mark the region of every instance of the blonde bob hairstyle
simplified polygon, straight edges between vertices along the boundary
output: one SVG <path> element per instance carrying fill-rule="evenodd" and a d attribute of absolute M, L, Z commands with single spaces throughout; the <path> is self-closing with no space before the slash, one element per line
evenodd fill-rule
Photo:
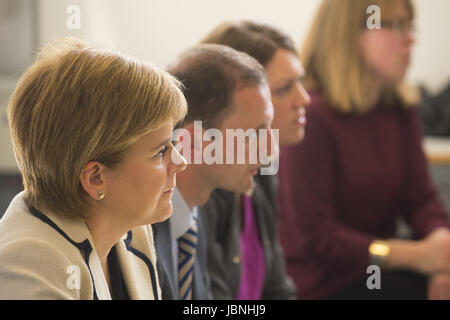
<path fill-rule="evenodd" d="M 305 67 L 306 75 L 304 82 L 305 88 L 310 91 L 320 91 L 336 111 L 344 113 L 364 113 L 370 109 L 368 98 L 372 77 L 369 69 L 358 46 L 359 35 L 366 29 L 366 21 L 369 16 L 366 11 L 370 5 L 378 5 L 381 10 L 381 20 L 393 18 L 394 11 L 400 5 L 404 5 L 412 21 L 414 17 L 414 8 L 411 0 L 324 0 L 318 10 L 312 24 L 301 51 L 301 56 Z M 396 106 L 405 107 L 412 103 L 412 98 L 408 96 L 404 84 L 397 84 L 383 90 L 380 102 L 389 106 Z"/>
<path fill-rule="evenodd" d="M 179 83 L 174 77 L 154 65 L 138 61 L 114 51 L 96 49 L 77 39 L 62 39 L 47 46 L 39 54 L 36 60 L 22 76 L 9 102 L 8 115 L 14 151 L 23 179 L 27 205 L 36 207 L 74 218 L 86 218 L 88 209 L 85 192 L 80 183 L 80 174 L 88 161 L 97 161 L 110 168 L 120 167 L 130 147 L 141 137 L 171 120 L 175 123 L 183 119 L 187 110 L 187 105 Z"/>

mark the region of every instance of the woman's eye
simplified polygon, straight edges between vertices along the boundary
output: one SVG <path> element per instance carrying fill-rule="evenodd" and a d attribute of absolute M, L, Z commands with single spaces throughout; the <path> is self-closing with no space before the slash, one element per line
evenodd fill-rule
<path fill-rule="evenodd" d="M 275 90 L 275 94 L 284 94 L 289 92 L 291 88 L 292 84 L 290 83 L 282 87 Z"/>
<path fill-rule="evenodd" d="M 164 157 L 168 149 L 167 145 L 166 147 L 165 145 L 157 154 L 157 156 L 162 157 Z"/>
<path fill-rule="evenodd" d="M 177 148 L 182 143 L 181 139 L 177 139 L 179 140 L 172 140 L 171 143 L 174 148 Z"/>

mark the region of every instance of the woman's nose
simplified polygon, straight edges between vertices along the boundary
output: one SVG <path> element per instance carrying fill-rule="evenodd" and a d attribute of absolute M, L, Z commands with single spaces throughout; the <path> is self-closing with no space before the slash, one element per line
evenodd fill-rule
<path fill-rule="evenodd" d="M 177 172 L 185 170 L 187 166 L 187 162 L 186 160 L 180 153 L 176 147 L 172 147 L 170 163 L 170 174 L 173 174 Z"/>
<path fill-rule="evenodd" d="M 301 83 L 297 83 L 296 88 L 296 96 L 295 105 L 297 108 L 302 107 L 304 107 L 310 104 L 311 102 L 310 96 L 309 95 Z"/>

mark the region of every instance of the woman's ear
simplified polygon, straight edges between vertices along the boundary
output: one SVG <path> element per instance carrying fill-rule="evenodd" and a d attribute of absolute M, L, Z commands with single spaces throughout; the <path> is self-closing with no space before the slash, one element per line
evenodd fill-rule
<path fill-rule="evenodd" d="M 89 161 L 84 167 L 81 173 L 80 178 L 80 182 L 83 188 L 88 195 L 94 200 L 101 200 L 105 197 L 106 193 L 105 172 L 105 166 L 100 163 L 96 161 Z"/>

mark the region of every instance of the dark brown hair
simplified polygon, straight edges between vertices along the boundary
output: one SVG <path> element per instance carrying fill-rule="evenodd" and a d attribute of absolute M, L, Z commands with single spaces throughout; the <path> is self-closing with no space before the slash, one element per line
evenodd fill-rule
<path fill-rule="evenodd" d="M 168 67 L 168 71 L 182 82 L 185 88 L 184 92 L 188 103 L 188 113 L 183 122 L 178 125 L 179 126 L 198 120 L 203 121 L 203 126 L 208 127 L 219 126 L 220 122 L 227 113 L 232 110 L 233 96 L 236 91 L 249 86 L 265 85 L 267 82 L 264 69 L 260 63 L 249 55 L 226 46 L 214 44 L 199 44 L 185 51 L 180 55 L 175 63 Z"/>
<path fill-rule="evenodd" d="M 282 49 L 288 50 L 297 55 L 297 51 L 291 38 L 286 34 L 275 27 L 265 24 L 249 21 L 228 21 L 219 25 L 208 34 L 200 43 L 213 43 L 225 45 L 246 53 L 258 60 L 264 67 L 270 61 L 277 50 Z"/>

